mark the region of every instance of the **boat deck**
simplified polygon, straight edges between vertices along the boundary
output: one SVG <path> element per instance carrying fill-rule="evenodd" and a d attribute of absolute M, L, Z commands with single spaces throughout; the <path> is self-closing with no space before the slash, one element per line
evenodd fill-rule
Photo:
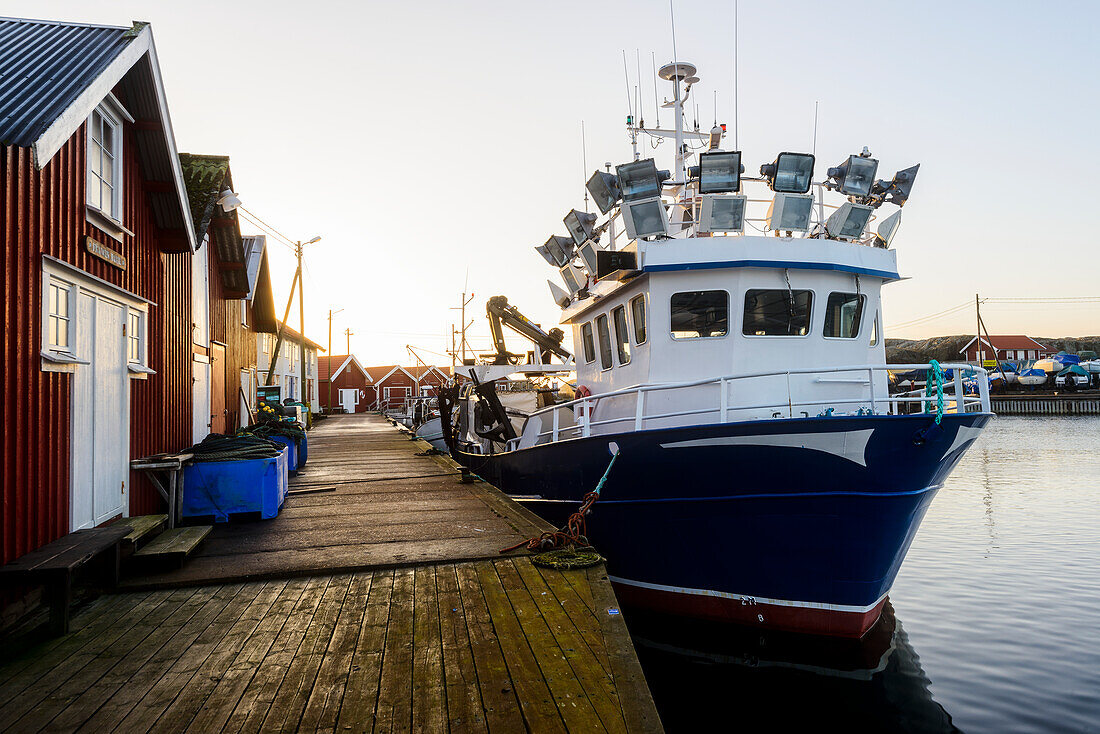
<path fill-rule="evenodd" d="M 34 646 L 0 666 L 0 730 L 125 731 L 660 731 L 661 725 L 603 567 L 565 572 L 537 568 L 525 554 L 501 557 L 498 550 L 543 527 L 543 523 L 484 483 L 463 484 L 447 459 L 415 456 L 426 444 L 410 441 L 376 416 L 349 416 L 325 420 L 311 434 L 308 470 L 292 481 L 292 491 L 335 485 L 335 490 L 290 496 L 279 520 L 218 527 L 196 558 L 178 571 L 130 579 L 131 590 L 98 598 L 75 615 L 70 634 Z"/>

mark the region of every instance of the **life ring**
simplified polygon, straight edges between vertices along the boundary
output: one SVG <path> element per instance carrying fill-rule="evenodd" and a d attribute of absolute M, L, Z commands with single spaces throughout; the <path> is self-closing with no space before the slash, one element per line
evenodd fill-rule
<path fill-rule="evenodd" d="M 576 388 L 575 393 L 575 399 L 579 399 L 589 397 L 592 395 L 591 390 L 587 386 L 581 385 Z"/>

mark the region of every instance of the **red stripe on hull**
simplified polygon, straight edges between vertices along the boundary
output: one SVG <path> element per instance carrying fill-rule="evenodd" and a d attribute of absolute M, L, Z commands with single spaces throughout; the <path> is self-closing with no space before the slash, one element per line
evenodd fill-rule
<path fill-rule="evenodd" d="M 867 612 L 856 612 L 778 605 L 759 602 L 746 603 L 738 599 L 651 589 L 614 582 L 615 593 L 624 606 L 634 606 L 662 613 L 810 634 L 854 638 L 862 637 L 879 619 L 885 602 L 885 598 Z"/>

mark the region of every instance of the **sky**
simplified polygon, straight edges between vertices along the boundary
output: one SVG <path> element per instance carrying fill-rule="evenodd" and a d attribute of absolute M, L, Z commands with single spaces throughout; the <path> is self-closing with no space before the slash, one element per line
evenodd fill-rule
<path fill-rule="evenodd" d="M 345 329 L 352 329 L 351 350 L 366 364 L 410 363 L 409 344 L 426 360 L 445 364 L 463 290 L 475 294 L 467 312 L 474 347 L 490 348 L 483 303 L 499 293 L 548 329 L 560 316 L 544 281 L 558 277 L 532 249 L 553 234 L 566 234 L 561 218 L 573 207 L 583 208 L 583 182 L 598 165 L 628 162 L 626 54 L 632 86 L 640 58 L 642 115 L 653 124 L 653 66 L 673 60 L 673 42 L 668 1 L 421 2 L 106 1 L 2 0 L 0 15 L 121 25 L 143 19 L 152 25 L 179 151 L 230 155 L 234 184 L 245 207 L 291 239 L 323 238 L 305 249 L 306 335 L 326 345 L 328 309 L 333 309 L 333 352 L 346 352 Z M 884 288 L 886 336 L 915 338 L 972 331 L 974 294 L 990 299 L 1099 296 L 1100 264 L 1094 165 L 1100 164 L 1099 45 L 1092 36 L 1100 18 L 1100 3 L 950 2 L 895 3 L 739 0 L 738 141 L 749 176 L 780 151 L 811 149 L 817 103 L 817 176 L 867 145 L 881 162 L 879 177 L 920 162 L 921 170 L 893 245 L 905 280 Z M 734 120 L 734 0 L 675 1 L 676 57 L 697 64 L 700 127 Z M 991 300 L 981 308 L 989 332 L 1058 336 L 1100 334 L 1100 303 L 1014 303 Z M 295 266 L 291 249 L 268 236 L 275 294 L 282 312 Z M 671 145 L 657 151 L 659 167 L 670 167 Z"/>

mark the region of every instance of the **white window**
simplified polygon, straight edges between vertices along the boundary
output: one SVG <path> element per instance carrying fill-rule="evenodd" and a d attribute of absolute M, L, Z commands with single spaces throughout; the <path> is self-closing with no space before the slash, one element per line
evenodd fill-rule
<path fill-rule="evenodd" d="M 141 312 L 131 309 L 129 312 L 127 333 L 128 351 L 128 359 L 130 363 L 135 363 L 140 364 L 144 363 L 145 347 L 144 318 Z"/>
<path fill-rule="evenodd" d="M 52 351 L 71 352 L 73 340 L 71 332 L 73 297 L 73 285 L 51 278 L 48 285 L 47 300 L 47 348 Z"/>
<path fill-rule="evenodd" d="M 122 140 L 122 118 L 106 103 L 99 106 L 92 114 L 88 122 L 87 165 L 87 204 L 117 221 L 121 218 Z"/>

